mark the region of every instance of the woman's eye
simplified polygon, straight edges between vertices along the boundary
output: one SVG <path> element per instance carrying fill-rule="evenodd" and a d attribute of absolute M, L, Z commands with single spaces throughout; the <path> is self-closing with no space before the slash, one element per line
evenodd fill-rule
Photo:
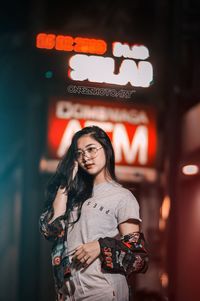
<path fill-rule="evenodd" d="M 88 150 L 87 151 L 90 153 L 94 152 L 96 148 L 94 147 L 90 147 L 86 149 Z"/>

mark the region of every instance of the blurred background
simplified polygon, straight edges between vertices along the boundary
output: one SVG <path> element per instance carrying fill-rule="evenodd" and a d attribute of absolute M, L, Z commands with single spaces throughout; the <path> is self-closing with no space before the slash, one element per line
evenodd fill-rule
<path fill-rule="evenodd" d="M 38 220 L 44 206 L 46 182 L 55 170 L 59 159 L 67 148 L 73 133 L 88 124 L 97 124 L 106 130 L 112 140 L 116 155 L 116 171 L 120 182 L 134 193 L 140 205 L 143 227 L 150 253 L 150 265 L 146 274 L 132 276 L 128 279 L 130 290 L 130 301 L 152 300 L 189 301 L 200 301 L 200 289 L 198 277 L 200 269 L 199 253 L 200 249 L 200 87 L 199 79 L 200 75 L 200 2 L 196 0 L 174 0 L 146 1 L 142 0 L 122 1 L 67 1 L 28 0 L 2 2 L 0 14 L 0 196 L 0 301 L 51 301 L 55 300 L 50 257 L 51 244 L 43 239 L 39 233 Z"/>

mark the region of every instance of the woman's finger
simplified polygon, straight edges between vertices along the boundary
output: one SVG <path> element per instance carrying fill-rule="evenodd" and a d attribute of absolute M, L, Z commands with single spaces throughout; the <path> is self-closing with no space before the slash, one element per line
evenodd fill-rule
<path fill-rule="evenodd" d="M 84 252 L 80 254 L 75 258 L 80 261 L 83 260 L 84 260 L 84 258 L 86 255 Z"/>
<path fill-rule="evenodd" d="M 82 246 L 84 245 L 79 245 L 81 246 L 77 247 L 74 253 L 73 258 L 77 257 L 80 253 L 81 255 L 82 250 Z"/>
<path fill-rule="evenodd" d="M 83 243 L 82 245 L 78 246 L 76 249 L 76 251 L 83 247 Z"/>
<path fill-rule="evenodd" d="M 95 258 L 89 257 L 85 263 L 84 264 L 84 268 L 86 268 L 93 262 Z"/>

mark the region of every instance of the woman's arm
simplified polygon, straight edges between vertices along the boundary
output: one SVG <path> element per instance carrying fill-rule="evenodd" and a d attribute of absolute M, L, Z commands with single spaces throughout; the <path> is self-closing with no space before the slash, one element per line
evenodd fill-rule
<path fill-rule="evenodd" d="M 139 232 L 139 224 L 137 223 L 135 223 L 135 221 L 131 219 L 129 220 L 128 220 L 120 224 L 119 225 L 119 231 L 121 236 L 128 234 L 132 232 Z"/>
<path fill-rule="evenodd" d="M 119 227 L 120 234 L 122 238 L 121 240 L 109 237 L 101 238 L 97 241 L 90 242 L 82 245 L 77 248 L 74 256 L 74 260 L 76 260 L 78 265 L 81 264 L 87 266 L 92 262 L 100 255 L 102 262 L 102 267 L 112 273 L 112 272 L 116 273 L 118 272 L 128 274 L 134 270 L 134 272 L 145 272 L 147 268 L 147 252 L 144 246 L 144 238 L 143 234 L 139 232 L 139 224 L 134 220 L 130 219 L 120 224 Z"/>
<path fill-rule="evenodd" d="M 74 259 L 77 260 L 78 265 L 80 263 L 86 266 L 92 262 L 100 255 L 102 263 L 102 267 L 112 273 L 122 273 L 127 275 L 134 271 L 135 272 L 146 272 L 148 265 L 148 254 L 145 245 L 144 235 L 140 231 L 140 220 L 130 218 L 122 222 L 118 225 L 120 236 L 121 234 L 121 239 L 117 239 L 109 237 L 100 238 L 98 241 L 89 242 L 78 247 L 74 255 Z"/>
<path fill-rule="evenodd" d="M 122 235 L 120 240 L 108 237 L 102 238 L 99 239 L 101 254 L 102 268 L 112 273 L 121 273 L 127 276 L 132 273 L 143 273 L 147 271 L 148 265 L 148 253 L 146 249 L 144 236 L 142 232 L 139 232 L 139 225 L 131 222 L 127 221 L 119 225 L 120 232 Z"/>
<path fill-rule="evenodd" d="M 65 231 L 65 227 L 66 227 L 64 218 L 65 218 L 66 207 L 67 203 L 67 194 L 65 193 L 65 189 L 63 189 L 59 188 L 57 192 L 56 196 L 52 205 L 53 206 L 49 208 L 44 212 L 43 212 L 39 219 L 39 228 L 41 233 L 47 240 L 54 241 L 64 236 Z"/>

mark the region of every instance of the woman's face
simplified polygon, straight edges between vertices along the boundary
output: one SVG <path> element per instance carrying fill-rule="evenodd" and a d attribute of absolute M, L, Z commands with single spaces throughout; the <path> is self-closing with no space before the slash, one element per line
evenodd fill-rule
<path fill-rule="evenodd" d="M 81 167 L 89 174 L 94 176 L 94 177 L 100 181 L 105 180 L 106 162 L 106 158 L 104 150 L 101 144 L 89 135 L 85 135 L 81 137 L 80 137 L 77 142 L 77 146 L 76 159 Z"/>

